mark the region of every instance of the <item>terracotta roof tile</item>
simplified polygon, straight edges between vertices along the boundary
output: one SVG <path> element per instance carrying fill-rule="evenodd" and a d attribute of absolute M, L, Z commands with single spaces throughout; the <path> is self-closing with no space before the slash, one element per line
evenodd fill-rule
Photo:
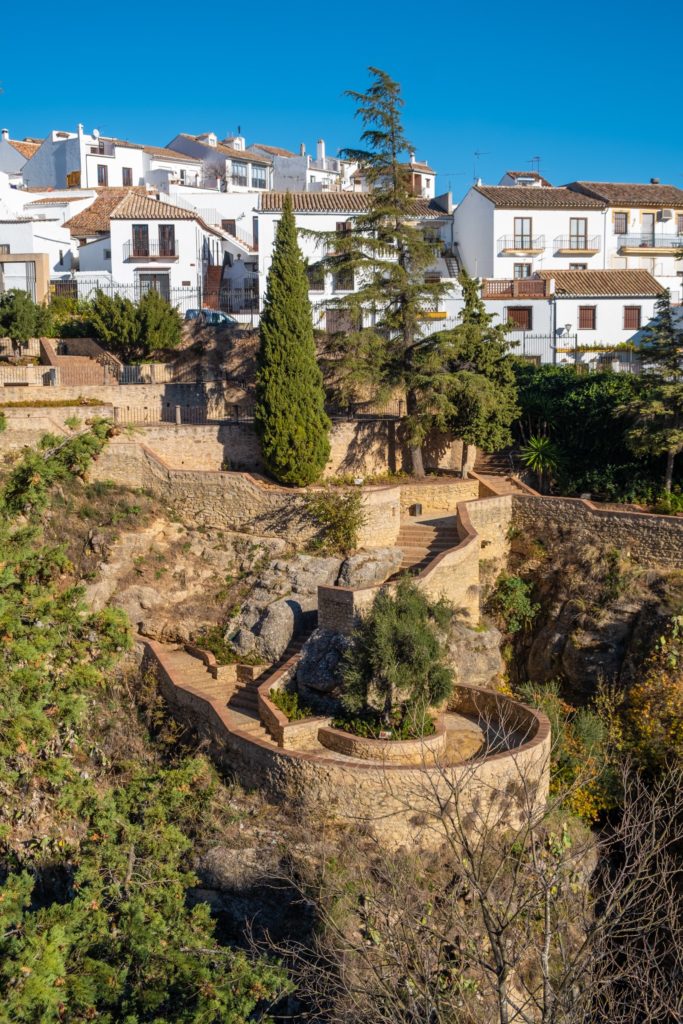
<path fill-rule="evenodd" d="M 68 227 L 72 236 L 82 238 L 98 234 L 104 234 L 109 232 L 109 222 L 113 211 L 129 194 L 134 193 L 144 192 L 143 187 L 125 188 L 113 188 L 99 188 L 97 197 L 92 204 L 64 223 L 64 227 Z"/>
<path fill-rule="evenodd" d="M 110 219 L 137 220 L 199 220 L 199 214 L 195 211 L 158 200 L 146 194 L 132 192 L 122 198 L 110 213 Z"/>
<path fill-rule="evenodd" d="M 603 296 L 622 297 L 653 297 L 661 295 L 665 290 L 648 271 L 640 270 L 591 270 L 575 271 L 565 270 L 539 271 L 536 276 L 545 280 L 555 279 L 555 293 L 579 297 L 598 297 Z"/>
<path fill-rule="evenodd" d="M 181 133 L 182 137 L 190 139 L 205 147 L 209 152 L 218 152 L 233 159 L 271 166 L 272 158 L 245 150 L 239 150 L 219 142 L 214 146 L 210 146 L 208 142 L 200 136 L 195 136 L 185 133 Z"/>
<path fill-rule="evenodd" d="M 189 156 L 167 148 L 143 144 L 139 144 L 116 138 L 102 137 L 102 141 L 108 142 L 117 147 L 137 149 L 143 150 L 148 155 L 166 159 L 172 159 L 178 162 L 182 162 L 186 160 L 189 162 L 201 163 L 201 159 L 196 157 Z"/>
<path fill-rule="evenodd" d="M 368 210 L 370 202 L 370 193 L 343 191 L 341 192 L 294 192 L 290 193 L 295 213 L 363 213 Z M 263 192 L 259 197 L 259 209 L 265 212 L 280 212 L 287 192 Z M 444 215 L 444 210 L 438 208 L 432 201 L 425 199 L 414 199 L 415 216 L 424 217 L 438 217 Z"/>
<path fill-rule="evenodd" d="M 299 155 L 283 148 L 257 143 L 252 143 L 249 148 L 249 152 L 254 149 L 258 150 L 262 150 L 266 153 L 279 156 L 288 157 L 294 157 Z"/>
<path fill-rule="evenodd" d="M 22 141 L 10 139 L 9 142 L 11 146 L 23 156 L 27 160 L 31 158 L 37 151 L 41 144 L 40 142 L 35 142 L 27 140 Z"/>
<path fill-rule="evenodd" d="M 493 203 L 496 207 L 514 209 L 562 209 L 569 208 L 592 209 L 590 208 L 603 209 L 606 205 L 603 200 L 562 187 L 487 186 L 474 185 L 475 190 Z"/>
<path fill-rule="evenodd" d="M 25 204 L 26 206 L 45 205 L 59 205 L 65 203 L 81 201 L 90 197 L 87 195 L 59 195 L 52 197 L 47 197 L 33 200 L 29 203 Z"/>
<path fill-rule="evenodd" d="M 678 207 L 683 208 L 683 190 L 671 185 L 662 184 L 614 183 L 575 181 L 565 187 L 571 190 L 600 199 L 609 206 L 644 207 Z"/>

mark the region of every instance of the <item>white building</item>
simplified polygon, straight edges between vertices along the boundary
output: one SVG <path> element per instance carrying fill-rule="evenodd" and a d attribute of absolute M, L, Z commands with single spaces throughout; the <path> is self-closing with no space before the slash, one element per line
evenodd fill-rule
<path fill-rule="evenodd" d="M 235 192 L 264 191 L 272 188 L 272 158 L 263 154 L 247 150 L 245 139 L 239 135 L 220 141 L 215 133 L 210 132 L 195 136 L 184 133 L 177 134 L 167 145 L 170 150 L 188 155 L 200 161 L 202 170 L 200 184 L 205 185 L 210 184 L 224 191 Z"/>
<path fill-rule="evenodd" d="M 368 210 L 369 196 L 365 192 L 299 192 L 291 194 L 297 228 L 299 245 L 309 265 L 310 297 L 317 326 L 332 329 L 338 318 L 338 311 L 331 305 L 333 300 L 354 289 L 357 283 L 352 276 L 322 272 L 318 267 L 322 252 L 320 239 L 315 237 L 315 232 L 345 232 L 356 216 Z M 442 280 L 452 284 L 450 292 L 433 316 L 438 321 L 456 316 L 462 306 L 461 291 L 457 281 L 458 265 L 450 254 L 452 243 L 452 210 L 448 194 L 432 200 L 415 198 L 415 218 L 430 236 L 441 243 L 441 253 L 428 273 L 432 280 Z M 276 228 L 287 192 L 270 192 L 262 195 L 259 200 L 258 221 L 259 292 L 262 298 L 265 292 L 272 256 Z M 227 271 L 223 281 L 230 288 L 231 271 Z"/>
<path fill-rule="evenodd" d="M 298 154 L 276 147 L 256 143 L 249 146 L 248 151 L 262 154 L 272 159 L 273 177 L 273 189 L 277 191 L 309 191 L 313 192 L 328 191 L 347 191 L 360 190 L 360 181 L 356 179 L 357 164 L 339 157 L 327 155 L 326 146 L 324 139 L 317 139 L 315 158 L 307 152 L 303 143 Z"/>
<path fill-rule="evenodd" d="M 28 139 L 18 140 L 10 139 L 9 129 L 3 128 L 0 134 L 0 171 L 10 176 L 12 184 L 22 184 L 22 169 L 26 163 L 35 153 L 38 149 L 42 140 Z"/>
<path fill-rule="evenodd" d="M 516 354 L 546 362 L 590 362 L 611 347 L 626 343 L 637 344 L 643 339 L 643 331 L 654 316 L 657 299 L 664 293 L 664 288 L 647 270 L 557 270 L 539 271 L 533 278 L 520 280 L 489 279 L 483 283 L 482 293 L 487 309 L 497 315 L 501 321 L 516 325 L 508 338 L 517 343 Z"/>
<path fill-rule="evenodd" d="M 138 189 L 108 189 L 102 191 L 90 206 L 69 220 L 65 225 L 79 244 L 79 273 L 76 277 L 79 296 L 99 285 L 106 285 L 130 298 L 136 298 L 151 288 L 158 290 L 163 296 L 183 308 L 198 303 L 201 289 L 205 287 L 210 267 L 222 266 L 224 247 L 221 232 L 207 224 L 194 212 L 159 200 Z"/>
<path fill-rule="evenodd" d="M 85 133 L 82 125 L 78 125 L 76 132 L 52 131 L 22 167 L 23 185 L 28 188 L 57 188 L 128 187 L 148 184 L 153 187 L 164 188 L 172 181 L 198 185 L 201 172 L 201 160 L 166 149 L 103 136 L 95 129 L 91 134 Z"/>

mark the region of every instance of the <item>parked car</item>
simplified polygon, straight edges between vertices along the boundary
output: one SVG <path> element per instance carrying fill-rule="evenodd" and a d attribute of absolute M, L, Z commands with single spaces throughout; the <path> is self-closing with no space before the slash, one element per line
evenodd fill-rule
<path fill-rule="evenodd" d="M 200 323 L 212 326 L 239 326 L 239 322 L 233 317 L 225 313 L 216 310 L 191 308 L 185 311 L 185 321 L 196 321 Z"/>

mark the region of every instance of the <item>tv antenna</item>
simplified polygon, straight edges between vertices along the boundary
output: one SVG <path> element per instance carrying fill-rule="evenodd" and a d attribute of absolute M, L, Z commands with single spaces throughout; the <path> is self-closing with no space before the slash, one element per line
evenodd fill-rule
<path fill-rule="evenodd" d="M 539 174 L 540 174 L 540 164 L 541 160 L 540 156 L 533 156 L 528 162 L 531 166 L 531 170 Z"/>
<path fill-rule="evenodd" d="M 474 160 L 473 161 L 473 180 L 476 182 L 478 178 L 477 169 L 477 165 L 480 157 L 491 154 L 487 151 L 478 151 L 478 150 L 473 153 Z"/>

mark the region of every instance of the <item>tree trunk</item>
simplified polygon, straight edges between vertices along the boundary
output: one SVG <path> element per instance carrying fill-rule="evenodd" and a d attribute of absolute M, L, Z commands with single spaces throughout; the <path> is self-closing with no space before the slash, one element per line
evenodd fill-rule
<path fill-rule="evenodd" d="M 665 478 L 665 489 L 667 493 L 670 493 L 672 489 L 672 482 L 674 466 L 674 462 L 676 453 L 674 450 L 670 449 L 667 453 L 666 471 Z"/>
<path fill-rule="evenodd" d="M 422 451 L 421 447 L 412 447 L 409 449 L 411 460 L 411 465 L 412 475 L 418 478 L 425 478 L 425 472 Z"/>

